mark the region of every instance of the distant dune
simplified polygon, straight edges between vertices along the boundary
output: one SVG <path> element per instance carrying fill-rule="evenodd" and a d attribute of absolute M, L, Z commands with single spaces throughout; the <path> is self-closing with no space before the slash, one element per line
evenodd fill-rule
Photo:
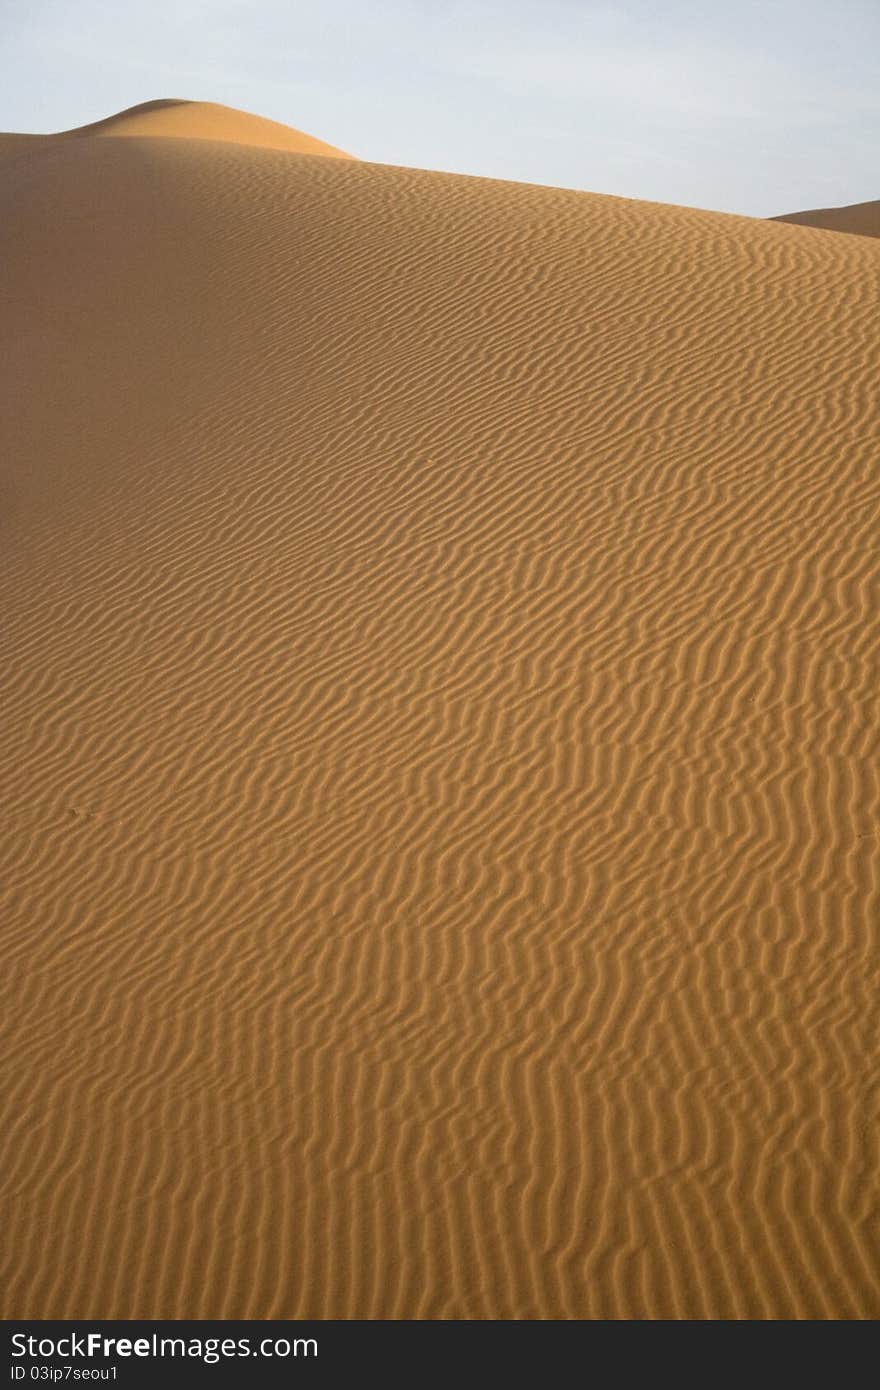
<path fill-rule="evenodd" d="M 880 901 L 879 245 L 866 237 L 817 237 L 807 228 L 614 198 L 362 163 L 276 124 L 200 103 L 152 103 L 70 135 L 10 138 L 2 168 L 7 400 L 3 421 L 0 926 L 6 1105 L 0 1138 L 5 1317 L 866 1318 L 880 1314 L 876 1060 Z"/>
<path fill-rule="evenodd" d="M 783 215 L 772 220 L 817 228 L 873 237 L 880 237 L 880 200 L 841 207 L 821 209 Z"/>
<path fill-rule="evenodd" d="M 170 99 L 163 99 L 137 105 L 101 121 L 50 136 L 18 135 L 0 135 L 0 154 L 29 147 L 33 149 L 50 141 L 82 137 L 161 137 L 220 141 L 254 147 L 279 149 L 294 153 L 313 154 L 342 158 L 352 158 L 343 152 L 309 135 L 272 121 L 218 104 Z"/>

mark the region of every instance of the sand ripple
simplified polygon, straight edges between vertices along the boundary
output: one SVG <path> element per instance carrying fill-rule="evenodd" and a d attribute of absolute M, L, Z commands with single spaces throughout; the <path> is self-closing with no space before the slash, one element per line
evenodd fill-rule
<path fill-rule="evenodd" d="M 6 1112 L 0 1134 L 4 1315 L 20 1317 L 868 1317 L 880 1314 L 876 1102 L 880 628 L 877 243 L 698 211 L 213 142 L 131 136 L 18 146 L 3 170 L 6 363 L 16 407 L 2 428 L 2 984 Z"/>

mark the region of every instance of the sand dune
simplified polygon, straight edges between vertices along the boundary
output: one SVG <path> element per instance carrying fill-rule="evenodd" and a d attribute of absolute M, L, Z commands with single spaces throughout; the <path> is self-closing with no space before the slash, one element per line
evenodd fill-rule
<path fill-rule="evenodd" d="M 313 154 L 342 158 L 352 158 L 344 152 L 307 134 L 270 120 L 213 103 L 163 99 L 140 104 L 100 121 L 49 136 L 18 134 L 0 135 L 0 154 L 45 144 L 49 141 L 83 137 L 161 137 L 220 141 L 254 147 L 279 149 L 294 153 Z"/>
<path fill-rule="evenodd" d="M 880 625 L 878 545 L 878 244 L 787 225 L 557 190 L 321 158 L 241 140 L 253 120 L 164 105 L 102 126 L 129 137 L 27 140 L 3 169 L 4 359 L 14 407 L 3 427 L 2 913 L 5 1110 L 0 1143 L 6 1317 L 870 1317 L 880 1313 L 876 1104 Z"/>
<path fill-rule="evenodd" d="M 873 237 L 880 237 L 880 200 L 841 207 L 820 209 L 784 215 L 772 220 L 817 228 Z"/>

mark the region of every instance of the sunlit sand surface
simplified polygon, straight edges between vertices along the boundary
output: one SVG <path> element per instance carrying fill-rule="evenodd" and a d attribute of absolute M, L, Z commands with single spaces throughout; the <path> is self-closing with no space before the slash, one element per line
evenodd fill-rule
<path fill-rule="evenodd" d="M 202 104 L 158 103 L 64 136 L 8 137 L 2 167 L 7 409 L 3 422 L 0 921 L 5 1117 L 0 1132 L 3 1313 L 8 1317 L 865 1318 L 880 1314 L 876 1100 L 880 894 L 879 243 L 865 237 L 581 193 L 366 164 L 270 122 Z"/>

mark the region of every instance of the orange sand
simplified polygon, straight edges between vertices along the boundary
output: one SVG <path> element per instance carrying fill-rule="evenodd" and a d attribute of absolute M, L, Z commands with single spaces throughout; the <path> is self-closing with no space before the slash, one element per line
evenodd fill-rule
<path fill-rule="evenodd" d="M 0 1138 L 3 1308 L 6 1317 L 863 1318 L 880 1314 L 876 1101 L 880 635 L 878 437 L 880 245 L 792 226 L 579 193 L 314 157 L 320 142 L 220 108 L 159 104 L 82 133 L 11 140 L 3 167 L 4 357 L 11 408 L 2 423 L 2 1002 L 5 1112 Z"/>

